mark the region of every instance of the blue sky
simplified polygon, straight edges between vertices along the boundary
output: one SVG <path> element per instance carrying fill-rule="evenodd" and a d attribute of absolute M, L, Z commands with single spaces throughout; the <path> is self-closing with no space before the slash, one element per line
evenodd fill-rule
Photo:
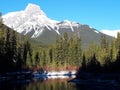
<path fill-rule="evenodd" d="M 46 14 L 49 18 L 61 21 L 63 20 L 67 20 L 76 21 L 82 24 L 87 24 L 99 30 L 107 29 L 111 30 L 115 30 L 120 29 L 120 0 L 1 0 L 0 3 L 0 13 L 1 11 L 3 15 L 9 12 L 24 10 L 28 3 L 33 3 L 39 5 L 41 8 Z"/>

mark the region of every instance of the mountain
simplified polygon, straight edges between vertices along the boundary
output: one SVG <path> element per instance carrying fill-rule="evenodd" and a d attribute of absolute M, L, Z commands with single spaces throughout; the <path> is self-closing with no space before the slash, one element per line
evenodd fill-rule
<path fill-rule="evenodd" d="M 5 15 L 3 17 L 4 24 L 12 28 L 18 32 L 24 35 L 28 35 L 29 36 L 38 42 L 40 42 L 48 44 L 53 43 L 58 35 L 61 36 L 65 33 L 63 32 L 67 32 L 70 37 L 71 33 L 74 33 L 75 36 L 79 36 L 83 39 L 82 40 L 83 45 L 87 45 L 92 42 L 99 43 L 100 37 L 104 34 L 99 31 L 95 29 L 90 27 L 89 25 L 85 25 L 75 22 L 67 21 L 69 20 L 59 21 L 53 20 L 47 17 L 45 13 L 42 11 L 38 5 L 32 4 L 31 3 L 24 9 L 26 10 L 16 12 L 12 12 Z M 111 39 L 113 37 L 106 35 L 107 38 Z"/>

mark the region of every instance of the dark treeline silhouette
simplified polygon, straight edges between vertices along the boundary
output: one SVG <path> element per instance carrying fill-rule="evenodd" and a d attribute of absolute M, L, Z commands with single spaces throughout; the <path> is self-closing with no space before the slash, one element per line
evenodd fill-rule
<path fill-rule="evenodd" d="M 13 30 L 9 28 L 0 22 L 0 73 L 2 73 L 14 71 L 21 70 L 27 67 L 26 63 L 27 55 L 30 54 L 28 55 L 32 56 L 31 51 L 31 49 L 29 41 L 26 38 L 25 42 L 24 40 L 22 41 L 18 34 Z"/>

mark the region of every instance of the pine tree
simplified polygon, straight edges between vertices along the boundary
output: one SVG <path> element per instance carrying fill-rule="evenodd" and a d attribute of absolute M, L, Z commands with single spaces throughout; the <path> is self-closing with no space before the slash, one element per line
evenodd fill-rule
<path fill-rule="evenodd" d="M 11 52 L 13 61 L 16 62 L 17 58 L 17 37 L 15 31 L 12 31 L 11 38 Z"/>
<path fill-rule="evenodd" d="M 74 57 L 73 53 L 74 47 L 73 49 L 74 45 L 74 41 L 73 37 L 74 39 L 73 34 L 70 38 L 69 43 L 69 47 L 68 51 L 69 49 L 68 54 L 69 55 L 68 58 L 69 62 L 68 60 L 69 64 L 70 65 L 72 66 L 74 61 L 73 60 L 73 55 Z"/>
<path fill-rule="evenodd" d="M 116 41 L 116 48 L 119 49 L 120 43 L 120 33 L 118 31 Z"/>
<path fill-rule="evenodd" d="M 35 55 L 35 65 L 38 66 L 40 62 L 40 59 L 39 52 L 36 52 Z"/>
<path fill-rule="evenodd" d="M 63 49 L 63 57 L 61 65 L 62 64 L 66 65 L 64 66 L 68 65 L 68 50 L 69 44 L 68 43 L 69 37 L 68 39 L 68 35 L 65 31 L 63 41 L 63 47 L 62 45 Z"/>
<path fill-rule="evenodd" d="M 27 55 L 28 53 L 27 42 L 25 42 L 23 48 L 23 63 L 26 68 L 27 65 Z"/>
<path fill-rule="evenodd" d="M 52 48 L 49 48 L 48 54 L 49 53 L 50 64 L 54 63 L 53 62 L 53 52 Z"/>
<path fill-rule="evenodd" d="M 79 70 L 83 69 L 81 70 L 86 71 L 87 64 L 85 54 L 83 54 L 82 62 L 81 65 L 81 69 Z"/>
<path fill-rule="evenodd" d="M 18 47 L 17 51 L 17 55 L 16 68 L 17 70 L 21 70 L 22 69 L 24 65 L 23 56 L 23 48 L 22 44 Z"/>
<path fill-rule="evenodd" d="M 23 45 L 23 61 L 25 68 L 27 65 L 27 63 L 31 63 L 31 66 L 33 66 L 32 55 L 32 53 L 31 44 L 30 44 L 28 39 L 26 37 L 26 40 Z M 29 59 L 28 57 L 29 55 Z M 28 61 L 27 62 L 27 60 L 28 60 Z"/>
<path fill-rule="evenodd" d="M 12 70 L 14 68 L 15 62 L 13 59 L 13 54 L 14 56 L 12 48 L 12 34 L 9 28 L 7 28 L 6 32 L 6 36 L 5 49 L 6 54 L 4 55 L 6 56 L 5 59 L 6 57 L 5 62 L 7 65 L 6 70 Z"/>
<path fill-rule="evenodd" d="M 99 72 L 100 68 L 100 62 L 96 59 L 96 55 L 94 54 L 89 61 L 87 65 L 87 70 L 91 72 Z"/>
<path fill-rule="evenodd" d="M 104 34 L 101 38 L 101 48 L 103 49 L 107 49 L 108 45 L 108 40 L 107 40 L 105 35 Z"/>
<path fill-rule="evenodd" d="M 0 62 L 0 73 L 3 72 L 4 72 L 5 67 L 4 69 L 5 65 L 5 34 L 4 29 L 2 24 L 1 23 L 0 32 L 0 59 L 1 57 Z"/>
<path fill-rule="evenodd" d="M 43 52 L 43 66 L 46 66 L 47 65 L 46 58 L 46 53 L 44 49 Z"/>
<path fill-rule="evenodd" d="M 80 64 L 81 66 L 82 58 L 82 49 L 81 42 L 81 38 L 79 37 L 78 36 L 77 41 L 78 51 L 77 49 L 78 53 L 77 52 L 78 62 L 77 60 L 79 66 Z"/>
<path fill-rule="evenodd" d="M 57 37 L 55 45 L 55 61 L 57 66 L 59 66 L 64 63 L 62 61 L 64 57 L 63 54 L 64 54 L 63 47 L 63 38 L 61 37 Z"/>
<path fill-rule="evenodd" d="M 112 62 L 114 62 L 116 60 L 117 54 L 117 49 L 115 43 L 115 39 L 113 39 L 111 43 L 110 54 L 109 56 Z"/>

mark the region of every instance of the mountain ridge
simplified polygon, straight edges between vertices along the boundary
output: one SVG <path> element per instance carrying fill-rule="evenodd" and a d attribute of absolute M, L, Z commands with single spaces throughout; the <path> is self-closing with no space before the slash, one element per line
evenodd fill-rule
<path fill-rule="evenodd" d="M 30 25 L 31 26 L 25 28 L 32 28 L 32 27 L 37 28 L 37 26 L 49 28 L 47 29 L 52 30 L 52 29 L 56 30 L 57 33 L 60 34 L 57 30 L 59 28 L 60 27 L 58 26 L 63 27 L 65 28 L 70 27 L 73 32 L 73 28 L 71 27 L 80 25 L 79 23 L 75 22 L 67 21 L 69 20 L 59 21 L 53 20 L 47 17 L 45 13 L 40 9 L 40 7 L 34 4 L 32 4 L 30 3 L 25 9 L 25 10 L 19 12 L 15 12 L 9 13 L 3 16 L 4 24 L 5 24 L 10 27 L 15 29 L 17 32 L 22 33 L 23 31 L 22 29 L 26 26 Z M 14 23 L 14 17 L 16 21 Z M 27 30 L 29 31 L 31 29 Z M 27 32 L 25 33 L 24 34 L 28 33 Z M 19 16 L 20 15 L 22 16 Z"/>
<path fill-rule="evenodd" d="M 94 43 L 99 43 L 99 39 L 100 39 L 103 34 L 104 36 L 104 34 L 97 30 L 89 26 L 90 25 L 81 24 L 77 22 L 72 22 L 68 20 L 59 21 L 53 20 L 47 17 L 45 13 L 42 11 L 38 5 L 32 4 L 31 3 L 25 8 L 26 9 L 21 11 L 9 13 L 3 16 L 3 20 L 5 25 L 10 26 L 8 27 L 12 28 L 18 32 L 24 35 L 27 35 L 36 40 L 39 42 L 42 42 L 47 44 L 52 43 L 54 43 L 57 36 L 63 36 L 63 35 L 66 31 L 69 37 L 73 32 L 75 36 L 80 36 L 82 39 L 82 43 L 83 41 L 84 45 L 87 45 L 87 43 L 96 42 Z M 111 36 L 105 35 L 109 38 L 113 38 Z"/>

